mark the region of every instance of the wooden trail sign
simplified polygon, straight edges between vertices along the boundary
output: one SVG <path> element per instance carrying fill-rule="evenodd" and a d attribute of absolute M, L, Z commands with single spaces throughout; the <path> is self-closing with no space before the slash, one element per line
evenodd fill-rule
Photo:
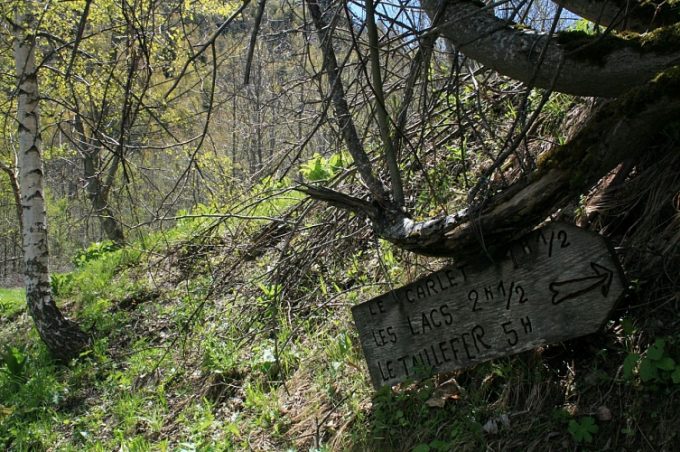
<path fill-rule="evenodd" d="M 624 289 L 623 280 L 618 264 L 603 237 L 568 224 L 552 223 L 544 228 L 533 232 L 511 247 L 506 258 L 493 264 L 481 262 L 460 267 L 448 267 L 407 285 L 354 307 L 352 311 L 373 384 L 376 388 L 397 383 L 409 378 L 416 378 L 425 371 L 443 372 L 466 367 L 485 361 L 595 332 L 601 325 Z"/>

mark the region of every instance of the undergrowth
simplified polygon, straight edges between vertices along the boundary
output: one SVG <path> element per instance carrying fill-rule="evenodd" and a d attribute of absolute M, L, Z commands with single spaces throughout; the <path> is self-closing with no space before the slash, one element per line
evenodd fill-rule
<path fill-rule="evenodd" d="M 57 365 L 47 353 L 25 312 L 22 290 L 0 291 L 0 447 L 10 450 L 298 450 L 398 450 L 423 452 L 453 450 L 670 450 L 678 439 L 680 376 L 680 340 L 677 317 L 680 300 L 676 297 L 656 298 L 658 280 L 633 278 L 628 294 L 597 334 L 490 362 L 468 369 L 378 390 L 372 389 L 349 308 L 442 265 L 443 261 L 414 257 L 374 238 L 361 218 L 331 209 L 312 208 L 285 182 L 264 181 L 247 203 L 226 209 L 203 205 L 190 212 L 180 212 L 175 225 L 118 248 L 104 242 L 77 253 L 73 272 L 52 275 L 52 288 L 59 305 L 93 336 L 93 347 L 67 366 Z M 326 178 L 325 161 L 319 160 L 308 168 Z"/>

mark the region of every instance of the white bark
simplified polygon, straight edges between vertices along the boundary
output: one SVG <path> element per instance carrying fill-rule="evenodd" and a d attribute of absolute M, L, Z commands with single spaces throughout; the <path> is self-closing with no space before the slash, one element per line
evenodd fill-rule
<path fill-rule="evenodd" d="M 43 168 L 39 120 L 39 99 L 38 80 L 34 52 L 35 47 L 34 22 L 31 14 L 22 15 L 18 14 L 13 28 L 14 38 L 14 53 L 18 86 L 18 103 L 17 112 L 19 147 L 19 176 L 20 198 L 22 212 L 23 244 L 27 306 L 41 337 L 55 357 L 62 359 L 74 358 L 87 342 L 87 338 L 74 323 L 64 318 L 52 300 L 48 264 L 49 257 L 48 248 L 47 225 L 43 185 Z M 30 9 L 30 3 L 23 6 Z"/>
<path fill-rule="evenodd" d="M 17 118 L 19 125 L 19 181 L 23 218 L 23 242 L 26 265 L 26 278 L 27 292 L 40 294 L 35 299 L 37 303 L 36 307 L 41 310 L 43 305 L 49 302 L 49 290 L 45 290 L 45 286 L 49 288 L 46 214 L 43 193 L 43 173 L 40 144 L 37 76 L 33 50 L 35 41 L 32 35 L 22 36 L 21 28 L 15 27 L 15 54 L 16 72 L 18 80 L 18 111 Z"/>
<path fill-rule="evenodd" d="M 637 49 L 634 42 L 627 46 L 623 39 L 610 46 L 604 46 L 595 36 L 581 52 L 566 44 L 561 44 L 557 37 L 529 30 L 517 29 L 507 22 L 496 17 L 488 10 L 469 0 L 422 0 L 422 4 L 429 16 L 434 19 L 440 8 L 444 7 L 438 31 L 451 41 L 465 55 L 511 78 L 543 88 L 553 88 L 554 91 L 584 96 L 615 97 L 634 87 L 642 85 L 660 72 L 680 62 L 680 49 L 667 49 L 663 52 Z"/>

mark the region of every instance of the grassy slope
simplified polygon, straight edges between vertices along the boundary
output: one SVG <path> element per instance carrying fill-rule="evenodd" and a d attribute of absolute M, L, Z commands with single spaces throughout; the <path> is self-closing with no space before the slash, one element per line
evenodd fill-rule
<path fill-rule="evenodd" d="M 279 253 L 271 251 L 253 259 L 240 259 L 239 245 L 224 238 L 229 225 L 206 227 L 206 221 L 190 220 L 168 232 L 119 250 L 89 255 L 75 272 L 54 278 L 59 303 L 96 337 L 92 350 L 68 367 L 54 366 L 27 318 L 14 301 L 0 316 L 0 340 L 13 347 L 11 353 L 19 364 L 0 372 L 0 445 L 13 450 L 311 450 L 562 450 L 580 447 L 586 450 L 669 450 L 678 439 L 678 369 L 680 338 L 674 327 L 678 300 L 656 305 L 655 300 L 631 298 L 623 303 L 599 334 L 478 366 L 470 370 L 376 394 L 371 389 L 348 307 L 385 290 L 373 283 L 388 273 L 394 282 L 403 281 L 437 262 L 412 262 L 383 244 L 380 249 L 344 247 L 350 257 L 323 262 L 323 269 L 312 266 L 292 285 L 272 285 L 270 270 Z M 647 348 L 661 337 L 666 342 Z"/>
<path fill-rule="evenodd" d="M 21 288 L 0 288 L 0 318 L 13 318 L 21 312 L 25 306 L 25 291 Z"/>

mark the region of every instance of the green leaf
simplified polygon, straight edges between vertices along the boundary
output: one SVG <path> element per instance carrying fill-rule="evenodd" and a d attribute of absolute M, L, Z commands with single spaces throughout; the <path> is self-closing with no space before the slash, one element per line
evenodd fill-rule
<path fill-rule="evenodd" d="M 657 360 L 661 359 L 664 353 L 665 344 L 665 340 L 661 339 L 657 339 L 654 344 L 649 347 L 647 351 L 647 357 L 653 360 Z"/>
<path fill-rule="evenodd" d="M 652 380 L 658 379 L 658 371 L 656 366 L 654 365 L 652 360 L 648 359 L 643 359 L 640 364 L 639 371 L 640 377 L 643 382 L 648 382 Z"/>
<path fill-rule="evenodd" d="M 438 451 L 448 451 L 452 449 L 452 444 L 448 442 L 440 440 L 433 440 L 430 444 L 431 449 Z"/>
<path fill-rule="evenodd" d="M 634 326 L 633 321 L 629 318 L 627 317 L 623 319 L 621 323 L 624 334 L 629 335 L 633 334 L 634 330 Z"/>
<path fill-rule="evenodd" d="M 428 444 L 424 443 L 420 443 L 413 448 L 412 452 L 428 452 L 430 451 L 430 447 Z"/>
<path fill-rule="evenodd" d="M 675 361 L 671 358 L 666 356 L 661 359 L 655 363 L 657 368 L 662 370 L 671 371 L 675 369 L 675 365 L 676 365 Z"/>
<path fill-rule="evenodd" d="M 680 384 L 680 367 L 677 367 L 671 375 L 671 378 L 674 384 Z"/>
<path fill-rule="evenodd" d="M 592 434 L 599 432 L 599 427 L 595 423 L 594 418 L 587 416 L 578 421 L 571 419 L 568 426 L 568 431 L 576 442 L 586 442 L 590 443 L 593 439 Z"/>
<path fill-rule="evenodd" d="M 624 378 L 631 380 L 633 377 L 633 372 L 640 359 L 639 355 L 635 353 L 629 353 L 624 360 L 623 366 L 623 370 Z"/>

